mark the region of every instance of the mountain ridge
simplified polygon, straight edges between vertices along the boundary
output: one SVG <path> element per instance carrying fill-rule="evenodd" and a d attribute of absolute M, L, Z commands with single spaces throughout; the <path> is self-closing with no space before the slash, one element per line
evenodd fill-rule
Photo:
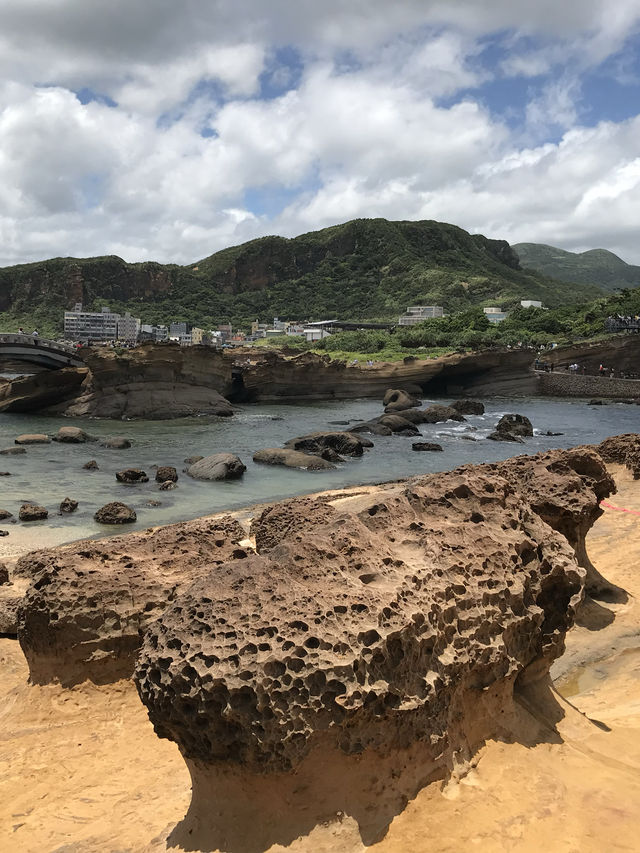
<path fill-rule="evenodd" d="M 631 265 L 609 250 L 598 248 L 575 253 L 545 244 L 529 243 L 518 243 L 512 247 L 518 255 L 522 266 L 560 281 L 593 284 L 609 292 L 626 287 L 636 287 L 640 285 L 640 266 Z"/>
<path fill-rule="evenodd" d="M 0 269 L 0 319 L 5 326 L 23 315 L 45 324 L 57 312 L 61 324 L 63 308 L 71 308 L 76 301 L 97 309 L 107 303 L 117 310 L 130 310 L 146 322 L 181 320 L 206 326 L 228 321 L 244 326 L 256 318 L 265 320 L 275 315 L 293 319 L 394 319 L 411 304 L 440 304 L 449 312 L 487 303 L 513 308 L 522 298 L 539 299 L 550 306 L 601 296 L 599 288 L 580 284 L 561 285 L 547 277 L 523 270 L 515 250 L 505 241 L 469 233 L 454 225 L 427 220 L 358 219 L 291 238 L 270 235 L 232 246 L 187 265 L 163 264 L 152 261 L 128 263 L 113 255 L 91 258 L 58 258 Z"/>

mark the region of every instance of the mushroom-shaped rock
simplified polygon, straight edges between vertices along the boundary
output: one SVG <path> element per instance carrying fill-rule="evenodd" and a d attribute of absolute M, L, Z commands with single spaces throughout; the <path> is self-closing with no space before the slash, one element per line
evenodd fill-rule
<path fill-rule="evenodd" d="M 400 389 L 389 389 L 385 394 L 383 400 L 383 404 L 386 413 L 393 413 L 420 406 L 421 401 L 405 391 Z"/>
<path fill-rule="evenodd" d="M 42 506 L 30 503 L 25 503 L 20 507 L 19 514 L 19 519 L 22 521 L 33 521 L 46 519 L 48 516 L 48 510 Z"/>
<path fill-rule="evenodd" d="M 176 468 L 171 466 L 159 466 L 156 472 L 155 479 L 158 483 L 163 483 L 167 481 L 171 481 L 176 482 L 178 479 L 178 474 Z"/>
<path fill-rule="evenodd" d="M 432 424 L 451 420 L 461 422 L 466 420 L 464 416 L 456 409 L 451 406 L 433 405 L 420 412 L 423 418 L 423 423 L 428 423 Z"/>
<path fill-rule="evenodd" d="M 520 414 L 504 414 L 501 418 L 496 426 L 496 432 L 501 433 L 509 433 L 510 435 L 519 437 L 523 436 L 528 437 L 533 436 L 533 428 L 531 422 L 527 417 Z"/>
<path fill-rule="evenodd" d="M 598 447 L 598 451 L 601 456 L 606 462 L 618 464 L 626 466 L 632 473 L 634 479 L 640 479 L 640 435 L 636 434 L 622 434 L 617 436 L 613 436 L 602 441 Z"/>
<path fill-rule="evenodd" d="M 53 438 L 54 441 L 65 443 L 84 443 L 97 440 L 97 438 L 88 434 L 83 430 L 77 427 L 71 426 L 64 426 L 59 429 L 57 434 Z"/>
<path fill-rule="evenodd" d="M 78 501 L 72 499 L 68 497 L 65 497 L 60 504 L 60 509 L 59 507 L 61 513 L 71 513 L 77 510 L 78 505 Z"/>
<path fill-rule="evenodd" d="M 101 442 L 101 446 L 112 449 L 127 449 L 131 447 L 131 441 L 125 437 L 119 436 L 113 436 L 105 438 Z"/>
<path fill-rule="evenodd" d="M 44 434 L 20 434 L 15 440 L 15 445 L 24 445 L 37 444 L 50 443 L 50 439 L 48 435 Z"/>
<path fill-rule="evenodd" d="M 304 453 L 321 455 L 327 447 L 341 456 L 361 457 L 365 444 L 360 437 L 349 432 L 317 432 L 288 440 L 284 446 L 289 449 L 298 450 Z"/>
<path fill-rule="evenodd" d="M 484 405 L 482 402 L 469 399 L 459 400 L 451 404 L 451 408 L 455 409 L 459 413 L 463 415 L 483 415 L 485 411 Z"/>
<path fill-rule="evenodd" d="M 94 520 L 101 524 L 121 524 L 132 523 L 137 520 L 137 516 L 134 510 L 123 503 L 118 501 L 108 503 L 95 512 L 94 516 Z"/>
<path fill-rule="evenodd" d="M 174 847 L 208 843 L 207 849 L 250 849 L 263 849 L 288 842 L 335 812 L 357 813 L 363 839 L 383 827 L 416 792 L 415 766 L 420 766 L 422 780 L 444 773 L 458 755 L 470 756 L 484 738 L 506 735 L 501 724 L 517 713 L 513 689 L 550 700 L 548 666 L 564 649 L 564 637 L 583 594 L 584 572 L 564 537 L 541 520 L 507 478 L 486 465 L 391 485 L 360 499 L 352 510 L 309 500 L 282 502 L 253 524 L 260 553 L 222 564 L 181 590 L 155 623 L 146 628 L 134 678 L 158 735 L 175 740 L 189 767 L 193 786 L 190 812 L 171 836 Z M 279 804 L 277 821 L 271 820 L 274 796 Z M 586 476 L 580 488 L 591 489 Z"/>
<path fill-rule="evenodd" d="M 260 464 L 277 465 L 293 468 L 297 468 L 311 471 L 335 469 L 335 465 L 321 457 L 286 448 L 268 448 L 257 451 L 253 456 L 253 461 Z"/>
<path fill-rule="evenodd" d="M 21 446 L 14 446 L 0 450 L 0 455 L 18 455 L 25 454 L 27 451 L 25 447 Z"/>
<path fill-rule="evenodd" d="M 412 445 L 412 450 L 417 451 L 443 451 L 442 445 L 432 442 L 414 442 Z"/>
<path fill-rule="evenodd" d="M 129 484 L 142 483 L 146 483 L 149 479 L 147 475 L 142 469 L 130 468 L 116 472 L 116 480 L 121 483 Z"/>
<path fill-rule="evenodd" d="M 35 551 L 23 556 L 16 564 L 14 576 L 32 580 L 24 600 L 20 631 L 20 641 L 30 669 L 30 681 L 37 683 L 55 681 L 71 684 L 89 679 L 102 683 L 131 677 L 140 641 L 140 632 L 161 613 L 178 589 L 223 562 L 247 555 L 239 543 L 246 535 L 241 525 L 229 516 L 215 519 L 202 519 L 158 528 L 150 532 L 121 534 L 104 540 L 87 540 L 59 549 Z"/>
<path fill-rule="evenodd" d="M 236 454 L 228 453 L 218 453 L 204 458 L 190 466 L 187 470 L 187 474 L 194 479 L 216 481 L 239 479 L 246 472 L 246 467 Z"/>

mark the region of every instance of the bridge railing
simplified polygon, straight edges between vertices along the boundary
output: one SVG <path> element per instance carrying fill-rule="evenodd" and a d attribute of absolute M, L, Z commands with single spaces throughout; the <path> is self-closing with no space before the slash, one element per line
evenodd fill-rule
<path fill-rule="evenodd" d="M 76 349 L 72 345 L 27 334 L 11 333 L 0 334 L 0 345 L 5 344 L 15 344 L 29 346 L 35 346 L 47 349 L 55 350 L 64 352 L 70 355 L 76 354 Z"/>

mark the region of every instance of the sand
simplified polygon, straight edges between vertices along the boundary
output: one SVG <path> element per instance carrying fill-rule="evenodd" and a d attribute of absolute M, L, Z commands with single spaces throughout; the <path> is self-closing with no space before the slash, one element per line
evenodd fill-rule
<path fill-rule="evenodd" d="M 627 603 L 592 607 L 583 623 L 570 631 L 565 655 L 554 665 L 553 673 L 565 712 L 556 735 L 550 727 L 548 741 L 529 748 L 519 743 L 489 742 L 474 759 L 474 768 L 458 782 L 424 788 L 393 822 L 384 840 L 366 849 L 380 853 L 457 853 L 462 850 L 580 853 L 640 850 L 640 570 L 640 515 L 607 509 L 587 538 L 588 552 L 599 571 L 631 593 Z M 27 669 L 17 642 L 0 638 L 0 849 L 20 853 L 109 853 L 164 849 L 163 836 L 185 814 L 190 794 L 189 776 L 175 745 L 156 737 L 132 684 L 123 682 L 103 688 L 85 684 L 69 690 L 26 685 Z M 308 853 L 364 850 L 350 818 L 316 829 L 311 837 L 294 842 L 287 850 Z M 609 503 L 640 513 L 640 486 L 624 469 L 612 468 L 620 490 Z"/>

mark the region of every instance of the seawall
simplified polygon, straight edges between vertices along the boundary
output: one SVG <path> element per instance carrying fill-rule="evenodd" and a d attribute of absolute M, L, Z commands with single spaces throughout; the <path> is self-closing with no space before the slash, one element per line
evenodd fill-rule
<path fill-rule="evenodd" d="M 546 373 L 537 371 L 536 376 L 536 393 L 541 396 L 591 398 L 628 399 L 640 400 L 640 380 L 635 380 L 576 374 L 568 372 L 560 372 Z"/>

